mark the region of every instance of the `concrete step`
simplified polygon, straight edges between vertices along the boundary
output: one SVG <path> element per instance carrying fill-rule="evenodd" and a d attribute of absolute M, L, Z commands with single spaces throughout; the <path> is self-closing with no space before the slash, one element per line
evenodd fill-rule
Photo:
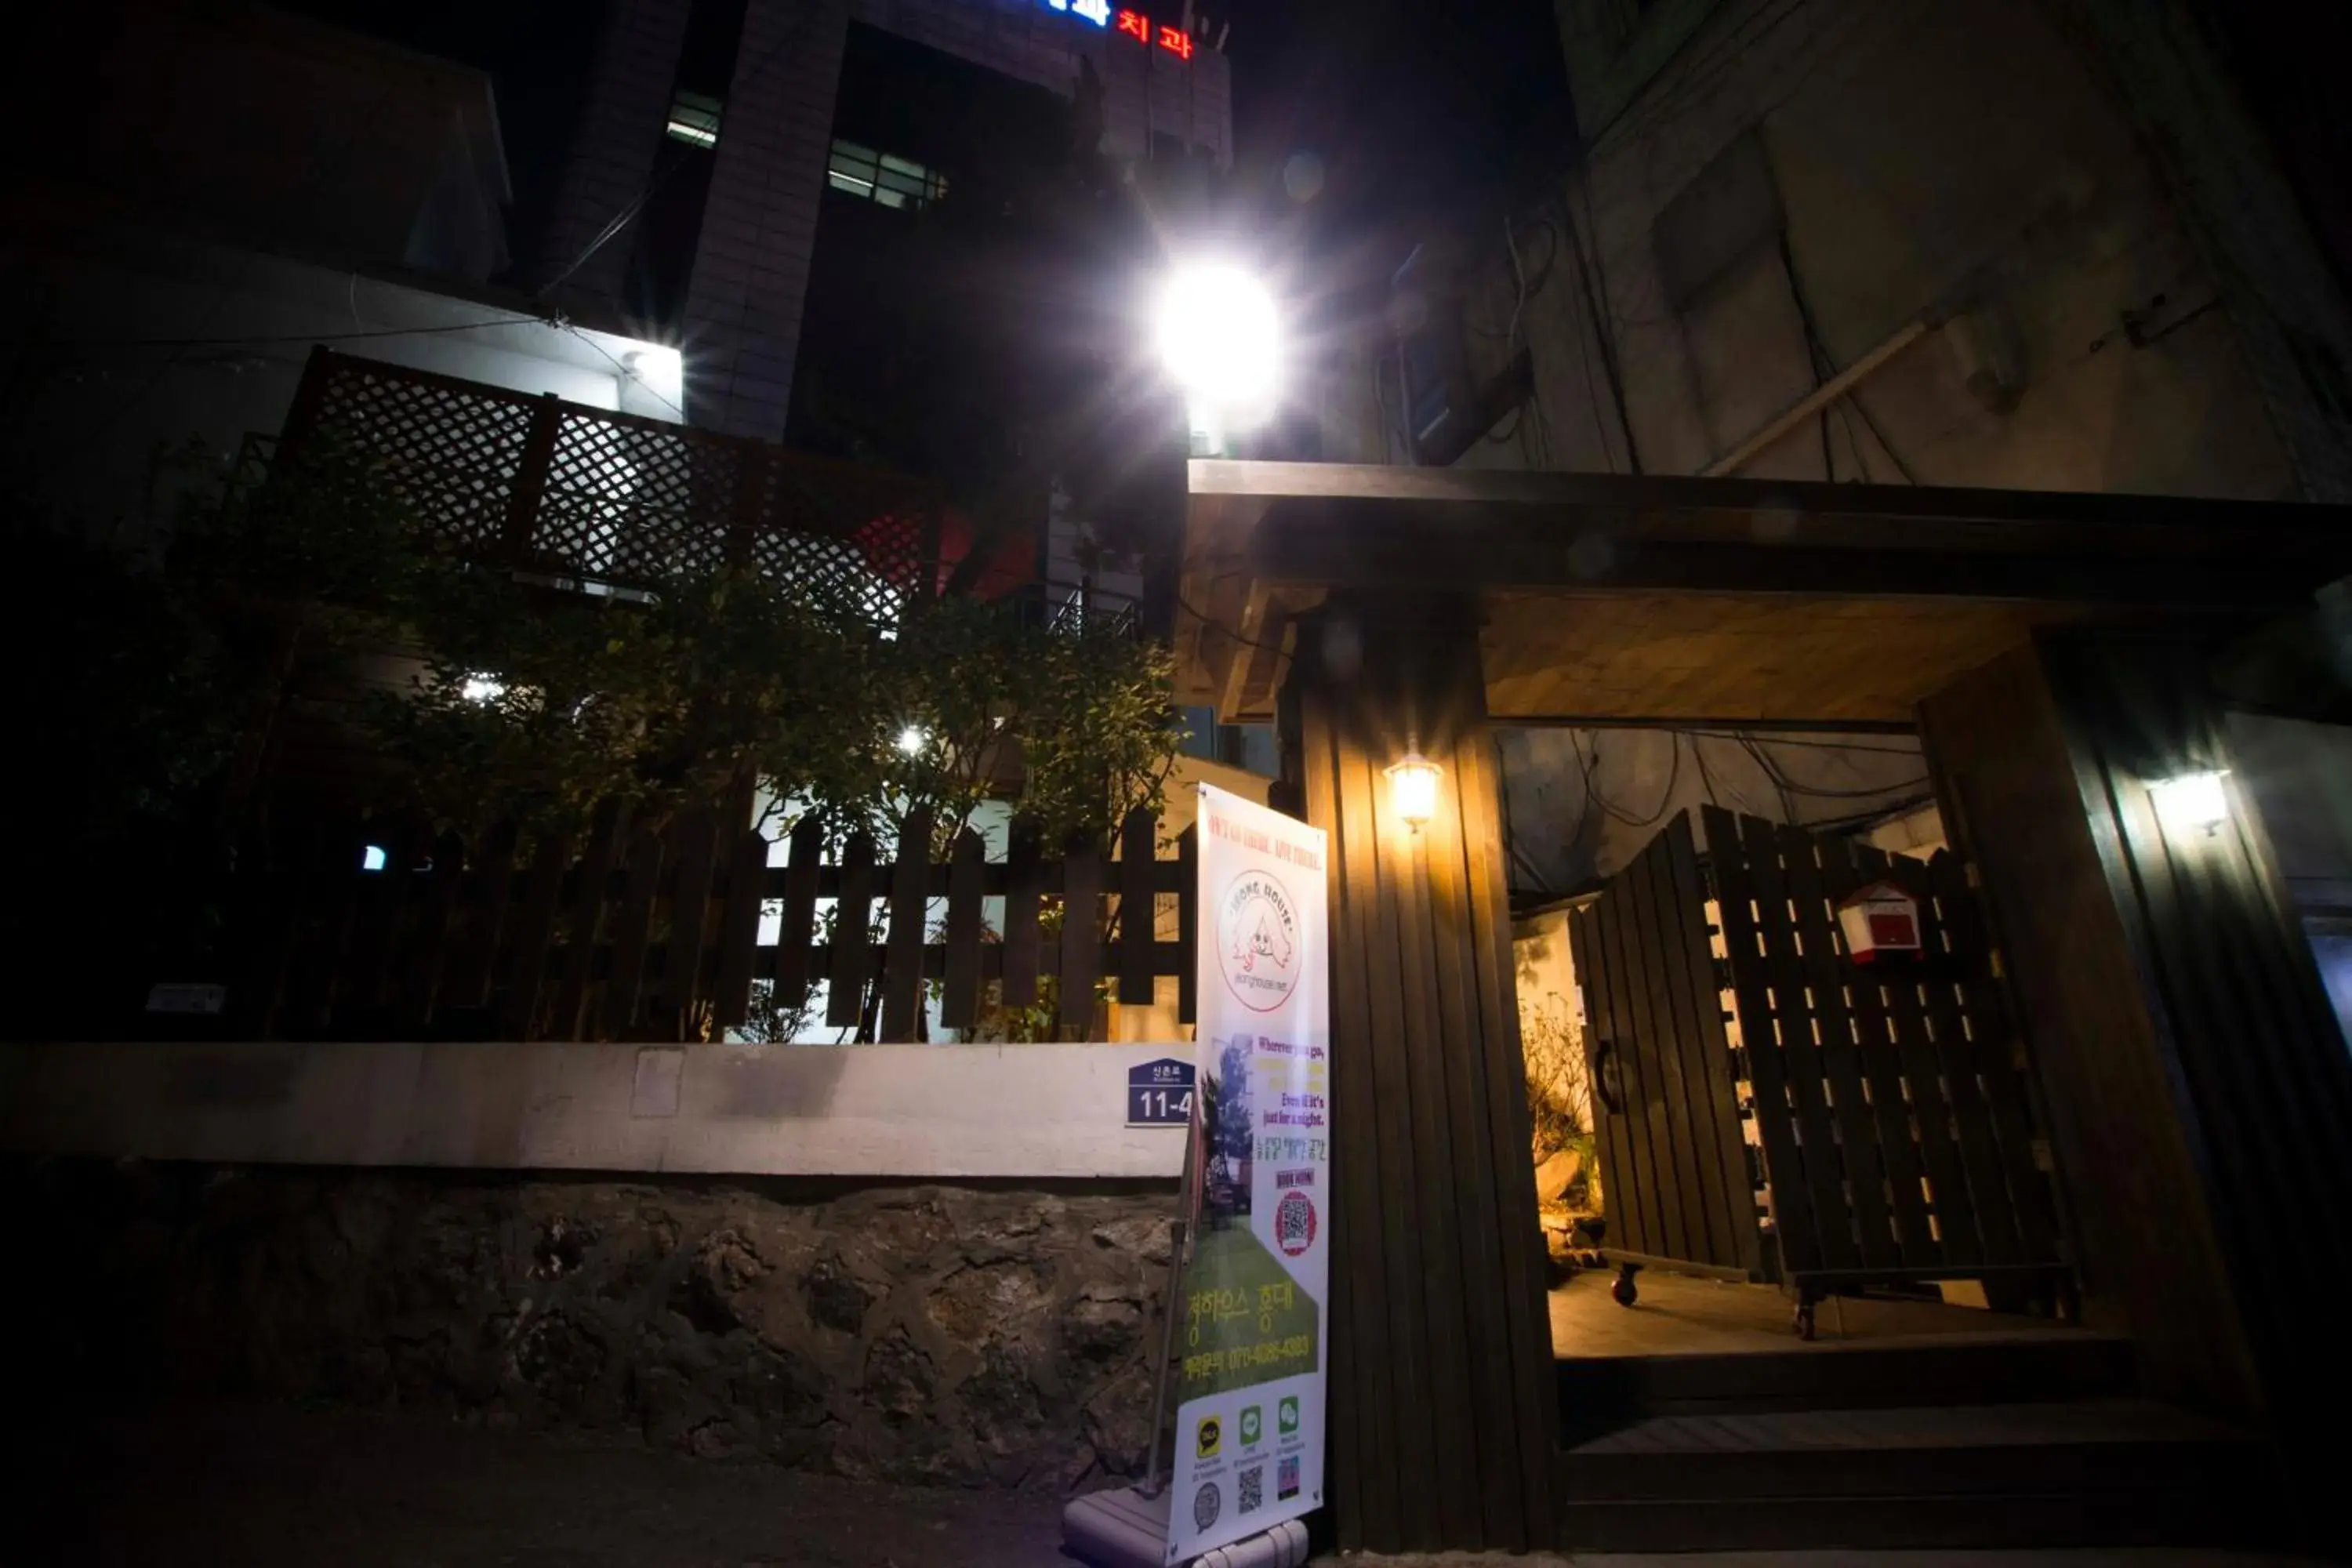
<path fill-rule="evenodd" d="M 2270 1495 L 2268 1450 L 2233 1429 L 2150 1401 L 2123 1400 L 1652 1417 L 1564 1451 L 1559 1469 L 1562 1545 L 1588 1550 L 1966 1547 L 2100 1544 L 2252 1544 L 2275 1511 L 2258 1501 Z"/>
<path fill-rule="evenodd" d="M 1564 1358 L 1556 1363 L 1563 1431 L 1575 1438 L 1596 1436 L 1633 1421 L 1664 1416 L 2113 1399 L 2134 1395 L 2138 1386 L 2132 1346 L 2126 1339 L 2083 1330 L 2024 1335 L 1970 1335 L 1811 1345 L 1781 1352 L 1710 1352 L 1621 1357 Z"/>

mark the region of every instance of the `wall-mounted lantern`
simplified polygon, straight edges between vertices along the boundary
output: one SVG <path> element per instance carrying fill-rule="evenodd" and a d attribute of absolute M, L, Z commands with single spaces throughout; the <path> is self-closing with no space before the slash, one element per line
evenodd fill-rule
<path fill-rule="evenodd" d="M 1391 792 L 1391 805 L 1394 815 L 1417 834 L 1436 815 L 1442 768 L 1411 748 L 1401 760 L 1385 770 Z"/>
<path fill-rule="evenodd" d="M 2158 822 L 2167 832 L 2184 835 L 2193 831 L 2210 836 L 2230 814 L 2222 771 L 2200 771 L 2153 782 L 2148 788 Z"/>

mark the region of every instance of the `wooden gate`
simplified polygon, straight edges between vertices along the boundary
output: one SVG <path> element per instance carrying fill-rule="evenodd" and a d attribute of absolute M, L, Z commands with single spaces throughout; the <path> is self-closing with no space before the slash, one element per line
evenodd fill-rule
<path fill-rule="evenodd" d="M 1575 911 L 1569 922 L 1576 979 L 1583 993 L 1596 1132 L 1611 1251 L 1621 1256 L 1682 1262 L 1761 1279 L 1768 1268 L 1757 1171 L 1742 1130 L 1746 1124 L 1705 911 L 1706 895 L 1687 815 L 1677 815 L 1614 879 L 1599 901 Z"/>
<path fill-rule="evenodd" d="M 1674 821 L 1570 925 L 1598 1100 L 1596 1115 L 1612 1251 L 1785 1279 L 1804 1299 L 1845 1285 L 1974 1277 L 2004 1298 L 2026 1282 L 2063 1283 L 2065 1257 L 2020 1043 L 2001 1003 L 1990 943 L 1962 864 L 1947 851 L 1926 863 L 1708 806 L 1703 813 L 1707 853 L 1697 855 L 1687 816 Z M 1860 966 L 1847 952 L 1833 911 L 1846 895 L 1876 881 L 1893 882 L 1919 900 L 1923 950 L 1919 956 Z"/>

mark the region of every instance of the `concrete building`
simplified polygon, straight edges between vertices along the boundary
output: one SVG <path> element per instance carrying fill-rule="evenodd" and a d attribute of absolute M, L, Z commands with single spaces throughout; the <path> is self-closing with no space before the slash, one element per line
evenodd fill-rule
<path fill-rule="evenodd" d="M 566 324 L 492 281 L 508 265 L 509 175 L 490 82 L 479 71 L 259 6 L 108 0 L 52 21 L 51 49 L 28 55 L 16 108 L 41 124 L 76 128 L 19 175 L 0 228 L 0 270 L 13 299 L 5 426 L 14 459 L 57 507 L 96 526 L 133 528 L 168 520 L 177 489 L 234 460 L 245 436 L 278 431 L 312 346 L 324 342 L 418 369 L 667 421 L 681 416 L 675 352 L 621 333 L 591 314 Z"/>
<path fill-rule="evenodd" d="M 2313 213 L 2330 210 L 2290 177 L 2222 8 L 2081 0 L 1937 0 L 1895 7 L 1846 0 L 1559 0 L 1557 10 L 1573 100 L 1574 145 L 1529 151 L 1517 173 L 1470 198 L 1451 227 L 1396 236 L 1391 265 L 1424 247 L 1393 290 L 1408 353 L 1382 331 L 1353 392 L 1364 458 L 1467 467 L 2315 500 L 2352 497 L 2352 313 Z M 1506 733 L 1514 837 L 1538 884 L 1562 892 L 1624 863 L 1654 821 L 1722 786 L 1741 808 L 1806 822 L 1847 817 L 1922 794 L 1917 760 L 1780 748 L 1779 770 L 1830 793 L 1788 796 L 1735 744 L 1659 732 L 1578 735 L 1573 727 Z M 1703 684 L 1686 627 L 1628 621 L 1624 636 Z M 1818 652 L 1759 632 L 1738 659 L 1797 672 Z M 1727 707 L 1699 710 L 1728 730 L 1759 716 Z M 1804 716 L 1833 728 L 1853 715 L 1827 710 Z"/>
<path fill-rule="evenodd" d="M 549 296 L 571 308 L 671 311 L 688 360 L 688 411 L 691 422 L 730 434 L 775 440 L 785 433 L 826 193 L 872 200 L 882 154 L 909 163 L 895 148 L 842 150 L 838 111 L 855 32 L 872 31 L 950 57 L 1012 82 L 1045 88 L 1099 119 L 1099 149 L 1116 160 L 1203 158 L 1223 168 L 1232 162 L 1229 73 L 1208 26 L 1186 5 L 1150 14 L 1091 0 L 619 0 L 610 8 L 588 95 L 543 244 Z M 953 182 L 956 169 L 916 165 L 908 191 L 882 190 L 914 207 L 929 198 L 925 178 Z M 664 232 L 691 233 L 684 256 L 667 262 L 656 255 Z"/>

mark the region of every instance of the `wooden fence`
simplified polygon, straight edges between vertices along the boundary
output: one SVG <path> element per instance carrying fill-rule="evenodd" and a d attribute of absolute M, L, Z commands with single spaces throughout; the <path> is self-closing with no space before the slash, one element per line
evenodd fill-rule
<path fill-rule="evenodd" d="M 1077 841 L 1050 858 L 1033 837 L 1015 831 L 1004 858 L 990 860 L 977 833 L 961 833 L 945 862 L 931 861 L 932 825 L 919 814 L 907 823 L 892 860 L 861 834 L 831 857 L 812 827 L 793 833 L 784 866 L 770 866 L 771 841 L 700 814 L 656 831 L 633 828 L 621 810 L 605 810 L 579 839 L 545 838 L 525 851 L 509 827 L 469 844 L 401 817 L 321 826 L 291 855 L 250 858 L 238 883 L 231 1007 L 240 1033 L 287 1038 L 712 1039 L 746 1024 L 761 981 L 791 1004 L 824 983 L 824 1025 L 898 1043 L 920 1037 L 934 982 L 940 1024 L 970 1029 L 987 1006 L 1034 1008 L 1055 981 L 1055 1024 L 1066 1034 L 1089 1029 L 1105 983 L 1121 1004 L 1150 1005 L 1160 976 L 1176 976 L 1181 1018 L 1192 1018 L 1195 859 L 1190 829 L 1160 858 L 1158 819 L 1140 810 L 1128 816 L 1112 856 Z M 760 942 L 763 915 L 781 917 L 774 940 Z M 835 900 L 832 918 L 820 923 L 820 901 Z"/>
<path fill-rule="evenodd" d="M 1632 1252 L 1790 1279 L 1804 1293 L 1853 1282 L 2060 1274 L 2064 1258 L 2050 1178 L 2040 1154 L 2022 1049 L 2000 995 L 1989 937 L 1962 862 L 1946 851 L 1927 863 L 1709 806 L 1703 813 L 1707 853 L 1698 860 L 1686 818 L 1678 818 L 1570 924 L 1580 984 L 1585 986 L 1611 1240 Z M 1919 900 L 1922 954 L 1862 966 L 1846 952 L 1834 910 L 1840 900 L 1874 881 L 1893 882 Z"/>

